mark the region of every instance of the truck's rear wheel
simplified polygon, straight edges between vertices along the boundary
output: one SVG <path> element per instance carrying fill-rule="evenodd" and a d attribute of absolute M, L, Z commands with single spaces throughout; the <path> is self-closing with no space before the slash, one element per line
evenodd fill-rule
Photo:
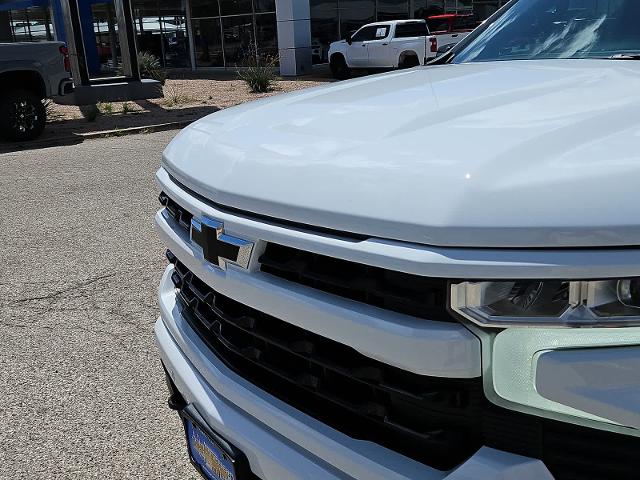
<path fill-rule="evenodd" d="M 332 73 L 333 77 L 340 80 L 348 79 L 351 75 L 351 71 L 345 60 L 343 56 L 339 54 L 331 56 L 330 62 L 330 66 Z"/>
<path fill-rule="evenodd" d="M 46 111 L 41 98 L 33 92 L 29 90 L 18 89 L 10 91 L 0 97 L 0 136 L 8 140 L 15 141 L 22 141 L 34 139 L 41 135 L 44 129 L 46 121 Z"/>
<path fill-rule="evenodd" d="M 405 55 L 400 59 L 399 64 L 399 68 L 402 69 L 411 68 L 420 65 L 420 62 L 417 56 L 413 54 L 408 54 L 410 55 Z"/>

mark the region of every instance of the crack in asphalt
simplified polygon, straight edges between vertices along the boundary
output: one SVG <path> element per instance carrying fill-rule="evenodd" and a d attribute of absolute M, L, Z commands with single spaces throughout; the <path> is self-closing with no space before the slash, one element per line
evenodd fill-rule
<path fill-rule="evenodd" d="M 95 277 L 89 279 L 73 285 L 64 289 L 56 291 L 46 295 L 38 296 L 26 297 L 15 300 L 8 305 L 13 306 L 23 303 L 33 301 L 37 301 L 41 300 L 52 299 L 76 289 L 80 289 L 105 279 L 114 277 L 118 273 L 113 271 L 113 273 L 102 275 Z"/>

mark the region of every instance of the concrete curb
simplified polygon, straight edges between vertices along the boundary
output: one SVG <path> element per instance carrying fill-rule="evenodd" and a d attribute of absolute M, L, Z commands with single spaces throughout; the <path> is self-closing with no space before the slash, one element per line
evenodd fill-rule
<path fill-rule="evenodd" d="M 0 154 L 9 153 L 24 150 L 31 150 L 56 146 L 77 144 L 89 139 L 116 137 L 137 134 L 148 133 L 171 130 L 180 129 L 185 127 L 197 119 L 193 119 L 141 126 L 77 134 L 22 143 L 0 143 Z"/>
<path fill-rule="evenodd" d="M 197 119 L 190 120 L 187 120 L 142 126 L 93 132 L 76 135 L 84 139 L 104 138 L 129 135 L 141 133 L 149 133 L 169 130 L 180 129 L 185 127 Z"/>

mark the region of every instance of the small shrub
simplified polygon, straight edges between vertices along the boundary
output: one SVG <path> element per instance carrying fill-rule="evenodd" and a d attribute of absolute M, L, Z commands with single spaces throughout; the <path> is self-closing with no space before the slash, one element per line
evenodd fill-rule
<path fill-rule="evenodd" d="M 158 81 L 164 86 L 167 76 L 165 71 L 162 67 L 158 57 L 148 52 L 139 52 L 138 57 L 138 63 L 141 76 L 145 78 L 150 78 Z"/>
<path fill-rule="evenodd" d="M 109 115 L 113 113 L 113 106 L 111 103 L 107 102 L 100 102 L 97 104 L 97 108 L 100 113 L 105 115 Z"/>
<path fill-rule="evenodd" d="M 122 105 L 121 110 L 123 114 L 127 114 L 133 112 L 134 110 L 131 106 L 129 102 L 124 102 Z"/>
<path fill-rule="evenodd" d="M 264 93 L 270 91 L 272 88 L 276 77 L 274 72 L 273 65 L 267 64 L 257 64 L 252 66 L 248 66 L 243 69 L 238 71 L 238 77 L 247 84 L 252 93 Z"/>
<path fill-rule="evenodd" d="M 263 93 L 271 90 L 276 78 L 274 70 L 275 62 L 273 58 L 267 57 L 258 57 L 256 45 L 252 44 L 247 50 L 243 63 L 244 68 L 237 70 L 238 77 L 246 83 L 252 93 Z"/>
<path fill-rule="evenodd" d="M 193 102 L 193 98 L 187 95 L 182 94 L 178 84 L 173 83 L 164 87 L 165 95 L 164 105 L 168 107 L 175 107 L 192 102 Z"/>

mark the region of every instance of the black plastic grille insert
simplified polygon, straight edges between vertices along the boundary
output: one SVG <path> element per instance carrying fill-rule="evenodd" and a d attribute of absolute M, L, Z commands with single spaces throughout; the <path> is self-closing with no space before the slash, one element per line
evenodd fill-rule
<path fill-rule="evenodd" d="M 448 311 L 447 304 L 448 279 L 427 277 L 400 272 L 326 256 L 273 243 L 269 243 L 260 258 L 261 271 L 303 285 L 346 298 L 389 310 L 422 318 L 443 321 L 456 321 Z"/>

